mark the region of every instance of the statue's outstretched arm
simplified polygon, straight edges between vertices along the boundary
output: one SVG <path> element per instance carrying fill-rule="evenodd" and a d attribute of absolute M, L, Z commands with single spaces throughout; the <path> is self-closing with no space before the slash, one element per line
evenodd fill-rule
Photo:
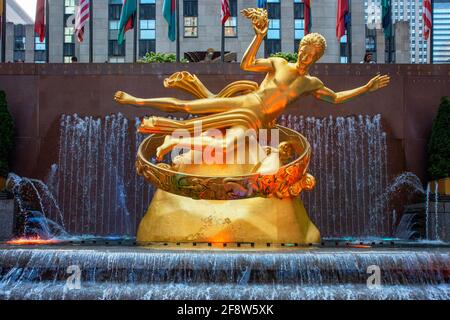
<path fill-rule="evenodd" d="M 388 85 L 390 80 L 390 77 L 386 75 L 378 75 L 373 78 L 365 85 L 354 89 L 338 92 L 337 93 L 330 89 L 324 86 L 317 90 L 312 93 L 318 99 L 328 102 L 336 104 L 345 103 L 353 98 L 368 92 L 373 92 L 384 87 Z"/>
<path fill-rule="evenodd" d="M 273 70 L 273 66 L 270 59 L 256 59 L 257 53 L 268 31 L 268 23 L 267 12 L 265 9 L 255 8 L 245 9 L 241 11 L 243 15 L 251 20 L 256 34 L 253 40 L 248 48 L 244 54 L 241 63 L 241 69 L 246 71 L 263 72 L 269 72 Z"/>

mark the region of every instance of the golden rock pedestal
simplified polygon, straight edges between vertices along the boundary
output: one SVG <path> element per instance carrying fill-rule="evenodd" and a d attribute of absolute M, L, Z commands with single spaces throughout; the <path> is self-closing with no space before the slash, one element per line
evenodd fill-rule
<path fill-rule="evenodd" d="M 266 243 L 315 243 L 320 242 L 320 235 L 319 231 L 309 218 L 301 200 L 297 198 L 280 199 L 276 198 L 255 198 L 236 200 L 196 200 L 172 194 L 158 189 L 147 212 L 140 224 L 137 236 L 138 242 L 150 242 L 154 241 L 171 242 L 243 242 Z"/>
<path fill-rule="evenodd" d="M 150 242 L 241 242 L 268 243 L 316 243 L 320 241 L 320 232 L 309 218 L 299 195 L 302 190 L 311 190 L 314 185 L 314 178 L 306 173 L 310 157 L 310 147 L 305 138 L 296 132 L 287 128 L 279 127 L 285 151 L 291 148 L 289 153 L 293 157 L 272 174 L 257 173 L 229 175 L 231 171 L 240 172 L 238 168 L 227 172 L 227 176 L 215 176 L 211 173 L 226 172 L 218 166 L 193 165 L 182 172 L 174 171 L 170 164 L 153 164 L 148 160 L 163 137 L 153 135 L 144 140 L 140 147 L 136 164 L 137 172 L 158 188 L 146 214 L 140 224 L 136 240 L 143 244 Z M 204 175 L 210 171 L 210 176 Z M 291 147 L 287 147 L 287 142 Z"/>

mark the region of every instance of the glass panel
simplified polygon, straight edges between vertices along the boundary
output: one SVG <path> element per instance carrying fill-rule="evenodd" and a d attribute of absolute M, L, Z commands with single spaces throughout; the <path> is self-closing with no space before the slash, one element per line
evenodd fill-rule
<path fill-rule="evenodd" d="M 156 6 L 154 5 L 141 5 L 139 11 L 139 18 L 142 20 L 155 20 L 156 18 Z"/>
<path fill-rule="evenodd" d="M 274 29 L 273 30 L 269 30 L 267 34 L 267 38 L 270 39 L 280 39 L 280 30 Z"/>
<path fill-rule="evenodd" d="M 141 30 L 140 35 L 140 39 L 147 40 L 155 39 L 156 37 L 155 30 Z"/>
<path fill-rule="evenodd" d="M 139 45 L 139 57 L 143 57 L 148 52 L 154 52 L 156 51 L 155 40 L 140 40 Z"/>
<path fill-rule="evenodd" d="M 296 29 L 295 32 L 295 39 L 302 39 L 304 36 L 304 30 L 302 29 Z"/>
<path fill-rule="evenodd" d="M 183 5 L 183 15 L 186 17 L 197 17 L 198 15 L 198 1 L 196 0 L 184 0 Z"/>

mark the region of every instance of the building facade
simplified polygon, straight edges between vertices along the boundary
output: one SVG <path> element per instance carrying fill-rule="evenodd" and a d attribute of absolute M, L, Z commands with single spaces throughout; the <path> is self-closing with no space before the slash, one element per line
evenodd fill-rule
<path fill-rule="evenodd" d="M 433 21 L 434 26 L 432 44 L 432 49 L 433 53 L 432 55 L 433 63 L 450 63 L 450 0 L 434 0 Z"/>
<path fill-rule="evenodd" d="M 428 45 L 423 36 L 423 17 L 422 19 L 423 5 L 422 0 L 392 0 L 391 3 L 392 22 L 394 26 L 398 22 L 407 22 L 409 25 L 409 36 L 410 56 L 409 63 L 428 63 L 428 54 L 427 49 Z M 367 25 L 367 36 L 366 41 L 368 50 L 371 50 L 376 42 L 374 38 L 377 29 L 382 29 L 382 23 L 381 0 L 366 0 L 364 4 L 365 6 L 365 17 Z M 385 54 L 386 56 L 389 50 L 396 51 L 395 46 L 390 48 L 386 48 Z M 394 41 L 390 44 L 393 45 Z"/>
<path fill-rule="evenodd" d="M 132 62 L 151 51 L 160 52 L 176 52 L 176 43 L 169 40 L 167 36 L 167 24 L 162 15 L 162 0 L 138 0 L 136 39 L 134 31 L 127 31 L 123 45 L 118 45 L 117 36 L 122 0 L 93 0 L 93 62 L 99 63 L 108 62 Z M 365 33 L 364 0 L 352 0 L 352 47 L 348 50 L 346 35 L 338 42 L 335 33 L 336 10 L 337 0 L 315 0 L 312 5 L 312 32 L 319 32 L 327 38 L 328 49 L 321 61 L 331 63 L 350 62 L 359 62 L 365 53 Z M 220 52 L 221 46 L 220 3 L 209 0 L 180 0 L 180 47 L 182 57 L 186 52 L 206 51 L 210 48 Z M 89 42 L 90 33 L 88 27 L 85 28 L 84 42 L 79 43 L 73 34 L 75 13 L 78 0 L 49 0 L 49 27 L 48 54 L 50 63 L 67 63 L 71 61 L 72 56 L 76 56 L 79 62 L 89 62 L 90 53 Z M 304 12 L 302 0 L 268 0 L 268 11 L 270 22 L 267 38 L 258 53 L 259 58 L 278 52 L 296 52 L 300 41 L 304 34 Z M 46 62 L 46 43 L 40 43 L 33 31 L 33 25 L 27 21 L 14 21 L 8 18 L 8 53 L 6 61 Z M 230 0 L 231 16 L 225 27 L 225 50 L 236 54 L 239 61 L 255 35 L 250 22 L 239 13 L 242 9 L 256 6 L 257 0 Z M 17 39 L 21 39 L 25 42 L 17 46 L 25 47 L 24 53 L 17 53 L 15 57 L 12 48 Z M 6 0 L 11 5 L 18 0 Z"/>

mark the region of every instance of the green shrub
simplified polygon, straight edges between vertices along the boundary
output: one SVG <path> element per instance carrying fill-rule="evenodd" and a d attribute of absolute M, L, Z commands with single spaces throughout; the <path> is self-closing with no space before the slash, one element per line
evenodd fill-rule
<path fill-rule="evenodd" d="M 141 63 L 175 63 L 176 61 L 176 54 L 172 53 L 163 53 L 147 52 L 145 56 L 141 59 L 136 62 Z M 188 61 L 189 60 L 183 58 L 181 61 L 183 63 L 187 63 Z"/>
<path fill-rule="evenodd" d="M 9 172 L 9 157 L 14 145 L 14 131 L 13 120 L 11 115 L 8 110 L 7 106 L 6 95 L 4 91 L 0 91 L 0 176 L 6 177 Z"/>
<path fill-rule="evenodd" d="M 271 57 L 279 57 L 284 59 L 288 61 L 288 62 L 295 63 L 297 62 L 298 57 L 297 53 L 283 52 L 277 52 L 279 53 L 271 54 L 270 58 Z"/>
<path fill-rule="evenodd" d="M 447 97 L 443 97 L 435 120 L 434 121 L 429 142 L 428 143 L 428 173 L 432 181 L 438 179 L 450 177 L 450 101 Z"/>

